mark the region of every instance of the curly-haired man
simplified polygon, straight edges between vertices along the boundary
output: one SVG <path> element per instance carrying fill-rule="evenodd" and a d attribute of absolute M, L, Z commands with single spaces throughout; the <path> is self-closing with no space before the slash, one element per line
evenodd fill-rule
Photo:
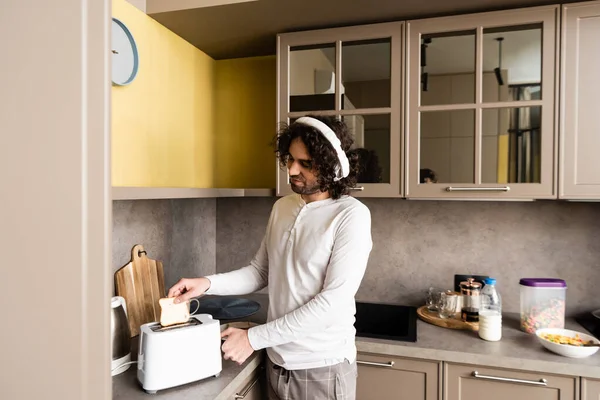
<path fill-rule="evenodd" d="M 255 350 L 266 349 L 269 399 L 355 399 L 357 373 L 354 320 L 355 310 L 355 295 L 363 278 L 372 247 L 370 210 L 347 193 L 355 185 L 358 168 L 358 153 L 351 149 L 353 139 L 345 124 L 331 117 L 301 117 L 280 130 L 276 139 L 276 151 L 280 164 L 287 167 L 293 194 L 280 199 L 274 204 L 260 248 L 249 265 L 235 271 L 194 279 L 182 279 L 169 290 L 169 297 L 177 296 L 176 303 L 202 294 L 239 295 L 251 293 L 268 286 L 269 302 L 267 323 L 245 330 L 229 328 L 222 333 L 227 338 L 222 347 L 225 358 L 242 364 Z"/>

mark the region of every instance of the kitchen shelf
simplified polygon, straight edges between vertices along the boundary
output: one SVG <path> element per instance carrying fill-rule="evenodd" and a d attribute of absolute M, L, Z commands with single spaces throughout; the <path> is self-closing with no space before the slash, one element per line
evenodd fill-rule
<path fill-rule="evenodd" d="M 112 187 L 112 200 L 131 200 L 154 199 L 172 199 L 195 198 L 241 197 L 268 197 L 275 196 L 275 190 L 266 188 L 181 188 L 177 187 L 173 188 L 167 187 Z"/>

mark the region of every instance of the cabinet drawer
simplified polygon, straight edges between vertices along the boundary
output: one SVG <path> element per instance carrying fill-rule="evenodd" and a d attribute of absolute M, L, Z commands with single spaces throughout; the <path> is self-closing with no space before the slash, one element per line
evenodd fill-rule
<path fill-rule="evenodd" d="M 357 400 L 385 399 L 410 400 L 440 400 L 440 362 L 417 360 L 396 357 L 359 353 L 357 359 L 358 368 L 357 391 Z"/>
<path fill-rule="evenodd" d="M 582 379 L 582 391 L 581 400 L 600 400 L 600 380 Z"/>
<path fill-rule="evenodd" d="M 261 364 L 236 390 L 234 394 L 231 397 L 232 400 L 260 400 L 265 399 L 267 395 L 266 376 L 264 368 L 264 364 Z"/>
<path fill-rule="evenodd" d="M 548 400 L 576 400 L 578 382 L 579 378 L 542 373 L 517 371 L 505 369 L 492 368 L 473 365 L 445 364 L 445 373 L 444 398 L 448 400 L 478 400 L 484 397 L 488 400 L 500 400 L 509 399 L 516 400 L 525 399 Z"/>

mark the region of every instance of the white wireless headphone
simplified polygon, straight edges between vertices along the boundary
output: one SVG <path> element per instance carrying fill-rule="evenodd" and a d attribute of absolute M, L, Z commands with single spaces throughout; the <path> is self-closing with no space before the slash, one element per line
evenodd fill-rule
<path fill-rule="evenodd" d="M 339 164 L 335 167 L 336 176 L 333 181 L 338 181 L 343 178 L 347 177 L 349 173 L 349 162 L 347 157 L 341 146 L 341 142 L 331 128 L 321 121 L 311 117 L 300 117 L 295 122 L 310 126 L 318 130 L 331 144 L 336 152 Z"/>

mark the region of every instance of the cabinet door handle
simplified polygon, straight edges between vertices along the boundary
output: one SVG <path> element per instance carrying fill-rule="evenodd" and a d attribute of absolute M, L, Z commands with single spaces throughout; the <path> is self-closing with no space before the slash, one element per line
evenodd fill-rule
<path fill-rule="evenodd" d="M 363 361 L 357 360 L 357 364 L 374 366 L 390 368 L 394 366 L 394 361 L 390 361 L 387 363 L 371 362 L 367 361 Z"/>
<path fill-rule="evenodd" d="M 489 192 L 508 192 L 511 188 L 507 186 L 503 187 L 451 187 L 451 186 L 444 189 L 448 192 L 470 191 Z"/>
<path fill-rule="evenodd" d="M 255 380 L 250 383 L 244 391 L 240 394 L 236 393 L 234 396 L 234 399 L 238 400 L 239 399 L 244 399 L 260 379 L 260 374 Z"/>
<path fill-rule="evenodd" d="M 364 187 L 363 186 L 360 186 L 356 187 L 348 188 L 349 190 L 354 191 L 364 191 Z"/>
<path fill-rule="evenodd" d="M 517 383 L 533 385 L 538 386 L 547 386 L 547 380 L 543 378 L 537 381 L 530 380 L 526 380 L 510 378 L 499 377 L 484 375 L 480 375 L 477 371 L 473 371 L 472 376 L 475 378 L 487 380 L 500 381 L 504 382 Z"/>

